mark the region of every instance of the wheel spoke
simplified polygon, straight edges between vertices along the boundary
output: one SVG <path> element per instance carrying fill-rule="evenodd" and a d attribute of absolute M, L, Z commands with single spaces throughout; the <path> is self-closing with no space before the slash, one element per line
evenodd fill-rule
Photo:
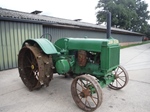
<path fill-rule="evenodd" d="M 82 89 L 83 91 L 85 89 L 78 81 L 77 83 Z"/>
<path fill-rule="evenodd" d="M 78 97 L 79 95 L 81 100 L 82 97 L 80 95 L 80 93 L 77 93 Z"/>
<path fill-rule="evenodd" d="M 116 87 L 118 87 L 118 84 L 116 80 Z"/>
<path fill-rule="evenodd" d="M 79 95 L 80 97 L 81 102 L 83 98 Z"/>
<path fill-rule="evenodd" d="M 91 106 L 86 97 L 85 101 L 85 105 L 86 105 L 86 101 L 91 109 Z"/>
<path fill-rule="evenodd" d="M 86 97 L 85 100 L 85 104 L 86 106 L 87 99 Z"/>
<path fill-rule="evenodd" d="M 31 68 L 31 66 L 24 66 L 24 68 Z"/>
<path fill-rule="evenodd" d="M 116 75 L 117 73 L 119 69 L 119 68 L 118 66 L 115 72 Z"/>
<path fill-rule="evenodd" d="M 117 81 L 121 87 L 122 87 L 121 83 L 116 79 L 116 83 Z"/>
<path fill-rule="evenodd" d="M 33 71 L 31 69 L 31 73 L 30 71 L 29 76 L 31 76 Z"/>
<path fill-rule="evenodd" d="M 95 99 L 99 99 L 97 97 L 91 96 Z"/>
<path fill-rule="evenodd" d="M 121 77 L 127 77 L 125 76 L 118 76 Z"/>
<path fill-rule="evenodd" d="M 119 79 L 123 81 L 124 82 L 126 81 L 124 80 L 119 77 Z"/>
<path fill-rule="evenodd" d="M 81 93 L 81 91 L 80 90 L 76 88 L 77 91 Z"/>
<path fill-rule="evenodd" d="M 97 105 L 92 96 L 90 96 L 90 97 L 95 104 L 96 105 Z"/>
<path fill-rule="evenodd" d="M 118 74 L 116 75 L 118 76 L 122 73 L 124 72 L 122 71 Z"/>
<path fill-rule="evenodd" d="M 86 87 L 86 85 L 83 81 L 83 80 L 80 79 L 81 85 L 82 85 L 83 83 L 84 87 Z"/>
<path fill-rule="evenodd" d="M 26 57 L 29 63 L 31 64 L 32 63 L 28 56 Z"/>

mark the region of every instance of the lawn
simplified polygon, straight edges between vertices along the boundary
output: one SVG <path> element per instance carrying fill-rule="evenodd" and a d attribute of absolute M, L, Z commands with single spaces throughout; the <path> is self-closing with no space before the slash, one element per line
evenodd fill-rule
<path fill-rule="evenodd" d="M 141 45 L 145 44 L 150 43 L 150 39 L 149 41 L 144 41 L 141 43 L 129 45 L 125 46 L 121 46 L 121 49 L 129 47 L 138 46 L 136 45 Z"/>

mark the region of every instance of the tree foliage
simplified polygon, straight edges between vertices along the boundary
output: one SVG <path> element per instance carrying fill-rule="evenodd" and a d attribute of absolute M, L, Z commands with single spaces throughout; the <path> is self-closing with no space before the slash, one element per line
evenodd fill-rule
<path fill-rule="evenodd" d="M 102 23 L 106 22 L 106 13 L 107 11 L 111 12 L 112 16 L 112 27 L 120 28 L 123 29 L 137 32 L 144 33 L 148 32 L 149 28 L 148 22 L 146 22 L 150 19 L 149 12 L 148 10 L 147 12 L 148 5 L 142 0 L 99 0 L 99 1 L 96 8 L 98 9 L 98 11 L 96 15 L 98 24 L 102 24 Z"/>

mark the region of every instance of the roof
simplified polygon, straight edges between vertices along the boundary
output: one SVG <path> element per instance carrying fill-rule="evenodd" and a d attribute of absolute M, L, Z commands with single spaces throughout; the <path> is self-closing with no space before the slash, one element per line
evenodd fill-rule
<path fill-rule="evenodd" d="M 90 23 L 83 22 L 77 21 L 66 19 L 59 18 L 50 16 L 42 15 L 33 14 L 25 12 L 23 12 L 12 10 L 1 8 L 0 9 L 0 20 L 17 21 L 28 22 L 39 23 L 47 25 L 61 25 L 67 27 L 71 27 L 91 29 L 104 30 L 104 31 L 106 30 L 106 26 L 98 25 Z M 126 30 L 115 28 L 111 28 L 112 32 L 127 34 L 138 35 L 143 35 L 143 34 L 135 32 L 133 32 Z"/>

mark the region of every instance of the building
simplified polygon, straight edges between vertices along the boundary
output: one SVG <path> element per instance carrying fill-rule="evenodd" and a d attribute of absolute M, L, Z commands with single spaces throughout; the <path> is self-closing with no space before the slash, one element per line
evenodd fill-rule
<path fill-rule="evenodd" d="M 40 11 L 29 13 L 16 11 L 2 8 L 0 8 L 0 70 L 4 70 L 17 67 L 17 55 L 19 51 L 24 40 L 28 39 L 29 38 L 40 38 L 40 36 L 46 33 L 48 33 L 52 35 L 52 42 L 54 42 L 58 39 L 64 37 L 75 37 L 82 38 L 86 36 L 90 38 L 106 38 L 106 27 L 104 26 L 97 25 L 78 21 L 70 20 L 59 18 L 48 16 L 43 15 L 39 15 Z M 121 44 L 142 42 L 142 34 L 125 30 L 120 29 L 112 28 L 112 37 L 117 39 L 119 40 Z"/>

